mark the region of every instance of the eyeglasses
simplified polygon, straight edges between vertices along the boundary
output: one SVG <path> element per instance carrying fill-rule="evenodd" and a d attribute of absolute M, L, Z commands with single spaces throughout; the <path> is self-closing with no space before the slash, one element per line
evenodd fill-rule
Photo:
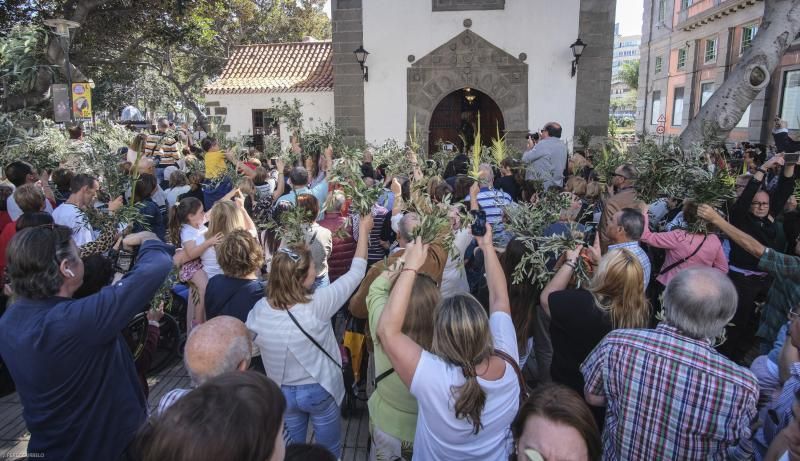
<path fill-rule="evenodd" d="M 34 227 L 37 228 L 46 228 L 54 231 L 56 224 L 52 223 L 44 223 L 46 224 L 41 224 L 37 226 Z"/>
<path fill-rule="evenodd" d="M 626 179 L 628 179 L 628 177 L 624 175 L 616 173 L 612 173 L 612 177 L 620 177 Z"/>
<path fill-rule="evenodd" d="M 768 202 L 757 202 L 753 201 L 755 202 L 751 202 L 751 205 L 758 208 L 763 207 L 768 207 L 770 203 Z"/>
<path fill-rule="evenodd" d="M 278 252 L 286 255 L 295 263 L 299 262 L 301 258 L 296 252 L 288 248 L 279 248 Z"/>
<path fill-rule="evenodd" d="M 247 330 L 249 337 L 251 341 L 255 341 L 258 335 L 258 333 L 248 328 Z"/>

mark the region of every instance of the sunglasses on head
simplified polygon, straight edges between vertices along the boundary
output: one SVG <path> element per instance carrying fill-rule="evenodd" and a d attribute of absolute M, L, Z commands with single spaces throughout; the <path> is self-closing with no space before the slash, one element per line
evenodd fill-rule
<path fill-rule="evenodd" d="M 279 248 L 278 252 L 286 255 L 295 263 L 299 262 L 301 258 L 296 252 L 288 248 Z"/>

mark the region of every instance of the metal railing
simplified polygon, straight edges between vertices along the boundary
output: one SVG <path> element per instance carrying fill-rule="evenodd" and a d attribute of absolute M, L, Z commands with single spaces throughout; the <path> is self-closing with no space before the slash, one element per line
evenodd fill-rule
<path fill-rule="evenodd" d="M 680 11 L 678 17 L 678 24 L 681 24 L 693 17 L 732 0 L 701 0 L 696 2 L 695 2 L 687 8 Z"/>

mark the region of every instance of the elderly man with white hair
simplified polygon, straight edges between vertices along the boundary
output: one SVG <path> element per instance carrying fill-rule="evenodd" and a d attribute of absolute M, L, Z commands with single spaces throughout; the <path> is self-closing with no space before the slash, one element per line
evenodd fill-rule
<path fill-rule="evenodd" d="M 231 316 L 217 316 L 193 328 L 186 342 L 184 353 L 184 364 L 190 376 L 193 386 L 199 386 L 209 379 L 227 372 L 248 370 L 254 346 L 250 333 L 243 322 Z M 176 401 L 192 390 L 177 388 L 164 395 L 158 405 L 157 413 L 161 414 Z"/>
<path fill-rule="evenodd" d="M 607 407 L 603 437 L 603 460 L 650 459 L 750 459 L 753 454 L 751 426 L 757 415 L 756 405 L 759 395 L 758 382 L 751 372 L 724 357 L 713 348 L 714 339 L 720 336 L 736 311 L 737 293 L 731 281 L 719 271 L 709 268 L 695 268 L 682 271 L 669 282 L 664 293 L 665 320 L 654 329 L 619 329 L 608 334 L 583 363 L 581 369 L 585 379 L 585 397 L 591 405 Z"/>

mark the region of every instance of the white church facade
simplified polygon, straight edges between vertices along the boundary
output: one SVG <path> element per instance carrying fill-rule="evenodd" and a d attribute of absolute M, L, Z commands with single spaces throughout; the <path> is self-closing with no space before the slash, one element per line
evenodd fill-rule
<path fill-rule="evenodd" d="M 206 87 L 206 99 L 210 114 L 224 117 L 225 129 L 235 136 L 268 133 L 270 121 L 260 121 L 279 98 L 284 101 L 299 100 L 302 105 L 305 127 L 312 128 L 319 123 L 332 122 L 350 139 L 378 143 L 388 139 L 404 140 L 415 129 L 424 145 L 433 148 L 438 141 L 456 142 L 466 131 L 475 130 L 478 112 L 481 119 L 481 134 L 488 140 L 499 129 L 511 143 L 521 145 L 527 132 L 536 131 L 549 121 L 561 122 L 567 141 L 581 128 L 601 137 L 607 128 L 613 38 L 614 2 L 603 0 L 398 0 L 332 0 L 333 41 L 246 46 L 236 50 L 220 78 Z M 578 38 L 587 45 L 577 64 L 577 75 L 572 75 L 574 57 L 571 46 Z M 362 65 L 354 52 L 357 48 L 368 52 Z M 289 139 L 284 126 L 281 130 L 282 141 Z"/>

